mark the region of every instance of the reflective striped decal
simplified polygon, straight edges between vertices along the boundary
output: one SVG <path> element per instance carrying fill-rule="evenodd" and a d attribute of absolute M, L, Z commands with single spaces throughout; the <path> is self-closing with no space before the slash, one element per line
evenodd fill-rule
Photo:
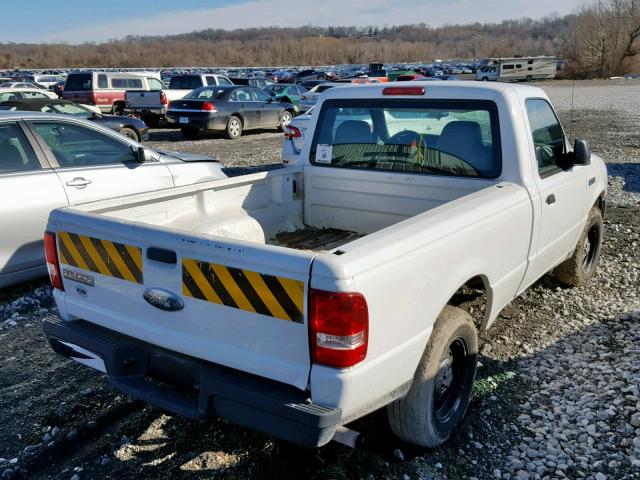
<path fill-rule="evenodd" d="M 184 295 L 214 303 L 251 312 L 299 323 L 303 323 L 304 301 L 304 282 L 300 281 L 211 263 L 187 258 L 182 260 L 182 286 Z"/>
<path fill-rule="evenodd" d="M 137 247 L 69 232 L 58 231 L 58 246 L 61 263 L 109 276 L 140 284 L 143 284 L 142 261 L 142 249 Z"/>

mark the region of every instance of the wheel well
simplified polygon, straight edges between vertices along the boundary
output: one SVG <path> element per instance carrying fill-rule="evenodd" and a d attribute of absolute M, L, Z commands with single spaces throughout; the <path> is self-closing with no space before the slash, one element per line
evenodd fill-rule
<path fill-rule="evenodd" d="M 470 314 L 474 321 L 474 323 L 479 330 L 484 327 L 486 314 L 489 307 L 489 297 L 486 279 L 479 275 L 473 277 L 459 287 L 446 304 L 460 308 Z"/>
<path fill-rule="evenodd" d="M 239 113 L 234 113 L 230 115 L 229 114 L 229 118 L 233 116 L 237 117 L 240 121 L 243 128 L 244 128 L 244 120 L 243 116 Z"/>
<path fill-rule="evenodd" d="M 597 208 L 600 210 L 603 217 L 604 219 L 606 207 L 605 192 L 602 192 L 596 200 L 593 206 L 593 208 Z"/>

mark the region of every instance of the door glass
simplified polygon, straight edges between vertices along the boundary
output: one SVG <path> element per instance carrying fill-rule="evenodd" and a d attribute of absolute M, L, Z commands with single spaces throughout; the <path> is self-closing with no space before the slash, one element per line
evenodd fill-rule
<path fill-rule="evenodd" d="M 206 79 L 207 85 L 211 86 L 215 86 L 216 84 L 215 77 L 211 76 L 206 76 Z"/>
<path fill-rule="evenodd" d="M 218 81 L 219 85 L 233 85 L 233 83 L 226 78 L 224 77 L 218 77 Z"/>
<path fill-rule="evenodd" d="M 559 161 L 564 151 L 564 136 L 563 131 L 552 108 L 547 101 L 540 99 L 530 99 L 526 101 L 526 108 L 532 134 L 539 174 L 543 176 L 560 170 Z"/>
<path fill-rule="evenodd" d="M 0 123 L 0 174 L 5 173 L 26 171 L 39 170 L 41 166 L 32 148 L 24 134 L 20 128 L 15 122 L 9 123 Z"/>
<path fill-rule="evenodd" d="M 238 89 L 233 92 L 231 99 L 233 101 L 243 102 L 247 102 L 252 101 L 251 95 L 249 94 L 247 90 L 243 89 Z"/>
<path fill-rule="evenodd" d="M 255 101 L 264 102 L 268 101 L 271 97 L 261 90 L 255 89 L 251 91 L 251 92 L 255 100 Z"/>
<path fill-rule="evenodd" d="M 138 161 L 130 145 L 119 141 L 98 131 L 77 125 L 60 122 L 34 122 L 33 126 L 49 147 L 61 167 L 86 167 L 109 164 L 115 164 Z"/>
<path fill-rule="evenodd" d="M 158 80 L 154 78 L 147 78 L 150 91 L 151 90 L 159 90 L 163 89 L 163 84 Z"/>

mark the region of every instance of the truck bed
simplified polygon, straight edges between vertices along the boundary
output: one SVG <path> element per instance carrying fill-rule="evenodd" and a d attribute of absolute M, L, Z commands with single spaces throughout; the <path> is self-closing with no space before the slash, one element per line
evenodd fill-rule
<path fill-rule="evenodd" d="M 363 237 L 364 235 L 359 233 L 332 228 L 316 228 L 307 226 L 303 228 L 292 232 L 284 232 L 277 234 L 269 243 L 289 248 L 314 251 L 331 250 L 336 248 L 353 240 Z"/>

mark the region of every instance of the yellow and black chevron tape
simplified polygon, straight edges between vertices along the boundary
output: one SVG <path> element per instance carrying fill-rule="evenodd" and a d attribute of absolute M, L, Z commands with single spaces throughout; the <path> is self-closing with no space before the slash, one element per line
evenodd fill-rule
<path fill-rule="evenodd" d="M 141 248 L 125 244 L 90 237 L 69 232 L 59 231 L 58 236 L 59 240 L 58 245 L 60 261 L 65 264 L 109 276 L 140 284 L 143 284 L 142 255 Z"/>
<path fill-rule="evenodd" d="M 304 301 L 304 282 L 287 278 L 186 258 L 182 262 L 183 295 L 251 312 L 299 323 L 303 323 Z"/>

